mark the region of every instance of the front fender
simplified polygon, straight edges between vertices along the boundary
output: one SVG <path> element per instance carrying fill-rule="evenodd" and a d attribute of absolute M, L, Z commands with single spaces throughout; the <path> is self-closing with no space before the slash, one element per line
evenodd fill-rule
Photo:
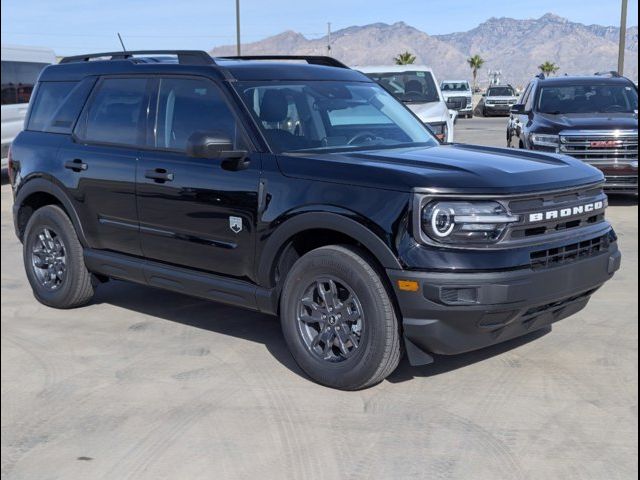
<path fill-rule="evenodd" d="M 402 269 L 401 264 L 390 248 L 382 239 L 363 224 L 342 214 L 324 211 L 307 211 L 294 214 L 280 224 L 274 232 L 270 235 L 263 248 L 258 267 L 258 284 L 265 286 L 272 286 L 271 274 L 279 255 L 284 247 L 293 236 L 306 230 L 324 229 L 331 230 L 347 235 L 360 243 L 373 254 L 384 268 Z"/>

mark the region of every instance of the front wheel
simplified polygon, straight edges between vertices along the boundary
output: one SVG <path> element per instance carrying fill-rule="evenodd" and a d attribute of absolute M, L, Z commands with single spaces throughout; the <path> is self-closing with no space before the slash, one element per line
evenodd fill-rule
<path fill-rule="evenodd" d="M 322 385 L 345 390 L 355 390 L 369 387 L 383 380 L 397 367 L 401 356 L 399 323 L 388 291 L 373 265 L 364 252 L 348 246 L 327 246 L 312 251 L 300 258 L 292 268 L 285 282 L 281 299 L 281 320 L 284 337 L 297 364 L 314 380 Z"/>

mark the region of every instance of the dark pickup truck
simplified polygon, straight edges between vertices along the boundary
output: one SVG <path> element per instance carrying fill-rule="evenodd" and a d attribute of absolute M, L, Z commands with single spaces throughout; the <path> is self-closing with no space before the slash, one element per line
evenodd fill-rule
<path fill-rule="evenodd" d="M 533 79 L 511 110 L 511 117 L 507 130 L 507 144 L 526 149 L 544 152 L 554 152 L 572 156 L 601 170 L 606 178 L 605 189 L 609 192 L 638 194 L 638 93 L 636 85 L 628 79 L 612 73 L 582 77 L 565 77 L 546 78 L 542 75 Z"/>
<path fill-rule="evenodd" d="M 532 332 L 578 312 L 621 265 L 615 233 L 605 217 L 607 202 L 600 171 L 568 156 L 457 144 L 441 144 L 416 116 L 371 79 L 326 56 L 214 58 L 196 51 L 101 53 L 67 58 L 42 72 L 25 123 L 10 152 L 9 171 L 13 188 L 15 232 L 23 244 L 25 270 L 37 300 L 55 308 L 73 308 L 89 303 L 98 284 L 114 279 L 132 281 L 280 316 L 284 336 L 296 362 L 315 381 L 338 389 L 362 389 L 381 381 L 395 369 L 404 351 L 413 365 L 431 363 L 432 353 L 450 355 L 481 348 Z"/>

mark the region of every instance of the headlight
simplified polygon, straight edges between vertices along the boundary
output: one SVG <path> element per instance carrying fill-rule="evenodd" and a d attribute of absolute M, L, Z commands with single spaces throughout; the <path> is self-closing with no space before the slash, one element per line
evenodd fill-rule
<path fill-rule="evenodd" d="M 421 213 L 421 224 L 422 232 L 435 242 L 447 244 L 489 244 L 497 242 L 501 237 L 508 225 L 519 221 L 520 217 L 509 214 L 503 205 L 497 202 L 485 201 L 433 201 L 423 207 Z"/>
<path fill-rule="evenodd" d="M 559 147 L 559 136 L 550 134 L 540 134 L 534 133 L 530 135 L 530 140 L 532 144 L 539 146 L 551 147 L 555 148 Z"/>
<path fill-rule="evenodd" d="M 630 164 L 632 168 L 637 169 L 638 167 L 638 161 L 632 161 Z"/>

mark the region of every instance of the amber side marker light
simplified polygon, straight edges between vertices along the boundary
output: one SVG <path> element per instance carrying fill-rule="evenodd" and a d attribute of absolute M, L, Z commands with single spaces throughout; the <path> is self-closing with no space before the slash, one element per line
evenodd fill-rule
<path fill-rule="evenodd" d="M 419 283 L 415 281 L 402 280 L 398 280 L 398 288 L 402 291 L 415 292 L 419 291 Z"/>

